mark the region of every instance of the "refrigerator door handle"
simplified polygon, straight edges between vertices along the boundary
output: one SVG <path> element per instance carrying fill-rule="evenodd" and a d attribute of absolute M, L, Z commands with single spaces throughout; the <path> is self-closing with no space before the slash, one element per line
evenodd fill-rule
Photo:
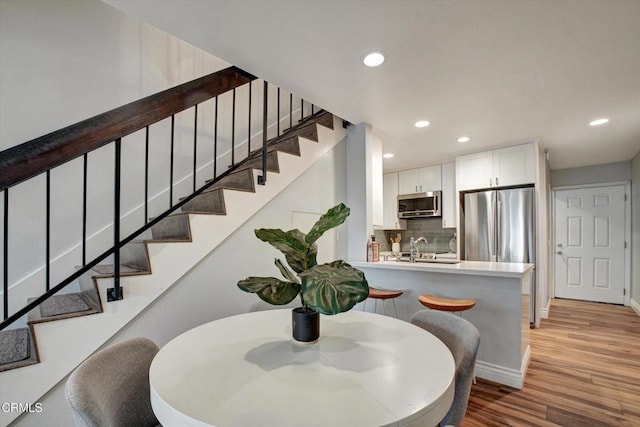
<path fill-rule="evenodd" d="M 500 200 L 500 196 L 498 196 L 496 206 L 497 207 L 496 212 L 496 221 L 497 225 L 496 230 L 496 261 L 500 262 L 502 261 L 501 256 L 501 252 L 500 247 L 501 249 L 502 231 L 502 201 Z"/>

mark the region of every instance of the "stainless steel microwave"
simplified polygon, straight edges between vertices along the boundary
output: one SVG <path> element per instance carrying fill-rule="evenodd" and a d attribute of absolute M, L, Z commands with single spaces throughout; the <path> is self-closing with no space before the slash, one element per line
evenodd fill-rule
<path fill-rule="evenodd" d="M 422 218 L 431 217 L 441 217 L 441 191 L 436 191 L 434 192 L 427 192 L 402 195 L 398 195 L 398 218 L 401 219 Z"/>

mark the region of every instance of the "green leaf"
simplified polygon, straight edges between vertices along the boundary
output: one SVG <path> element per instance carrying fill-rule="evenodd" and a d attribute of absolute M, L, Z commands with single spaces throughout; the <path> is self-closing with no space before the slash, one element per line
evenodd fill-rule
<path fill-rule="evenodd" d="M 351 265 L 342 260 L 336 260 L 326 264 L 335 268 L 347 267 L 351 267 Z"/>
<path fill-rule="evenodd" d="M 350 266 L 342 261 L 334 261 L 333 263 L 316 266 L 298 275 L 302 278 L 302 295 L 306 305 L 317 312 L 330 315 L 350 310 L 355 304 L 364 300 L 368 297 L 369 289 L 364 273 Z"/>
<path fill-rule="evenodd" d="M 315 254 L 317 254 L 317 247 L 312 248 L 305 241 L 305 234 L 296 229 L 287 231 L 286 232 L 279 229 L 263 229 L 255 229 L 255 234 L 262 241 L 269 243 L 284 254 L 288 264 L 295 272 L 300 273 L 315 264 Z"/>
<path fill-rule="evenodd" d="M 263 300 L 268 303 L 275 305 L 282 305 L 287 304 L 293 300 L 298 294 L 301 288 L 298 283 L 287 282 L 271 277 L 249 277 L 238 282 L 238 287 L 245 292 L 255 293 Z"/>
<path fill-rule="evenodd" d="M 342 203 L 328 210 L 314 225 L 306 236 L 306 242 L 309 244 L 316 242 L 326 231 L 343 223 L 350 214 L 350 209 Z"/>
<path fill-rule="evenodd" d="M 276 258 L 275 260 L 275 264 L 281 273 L 289 282 L 298 283 L 299 281 L 297 277 L 283 264 L 281 260 Z"/>

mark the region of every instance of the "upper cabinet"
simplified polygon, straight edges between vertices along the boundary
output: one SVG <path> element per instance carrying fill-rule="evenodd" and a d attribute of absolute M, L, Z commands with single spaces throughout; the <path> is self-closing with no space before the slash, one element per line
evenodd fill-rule
<path fill-rule="evenodd" d="M 398 193 L 398 184 L 399 172 L 393 172 L 391 173 L 385 173 L 383 177 L 383 224 L 374 226 L 377 229 L 406 229 L 406 220 L 399 220 L 398 215 L 397 199 Z"/>
<path fill-rule="evenodd" d="M 399 194 L 409 194 L 421 192 L 429 192 L 442 190 L 441 165 L 434 165 L 420 168 L 402 171 L 398 172 L 398 182 Z"/>
<path fill-rule="evenodd" d="M 442 216 L 442 228 L 456 228 L 456 200 L 457 194 L 455 182 L 455 162 L 450 162 L 442 164 L 442 208 L 441 212 Z"/>
<path fill-rule="evenodd" d="M 535 162 L 534 153 L 535 147 L 533 143 L 529 143 L 495 150 L 460 156 L 457 159 L 457 182 L 459 191 L 486 188 L 529 184 L 535 182 Z"/>

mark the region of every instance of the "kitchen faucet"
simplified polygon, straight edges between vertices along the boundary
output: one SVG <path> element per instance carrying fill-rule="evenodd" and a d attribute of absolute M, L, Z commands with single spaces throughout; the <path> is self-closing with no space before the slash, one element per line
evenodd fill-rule
<path fill-rule="evenodd" d="M 412 263 L 416 262 L 415 261 L 415 257 L 420 255 L 416 244 L 423 241 L 426 244 L 428 244 L 428 240 L 424 237 L 420 237 L 414 240 L 413 236 L 412 238 L 411 236 L 410 245 L 410 257 L 409 261 Z"/>

